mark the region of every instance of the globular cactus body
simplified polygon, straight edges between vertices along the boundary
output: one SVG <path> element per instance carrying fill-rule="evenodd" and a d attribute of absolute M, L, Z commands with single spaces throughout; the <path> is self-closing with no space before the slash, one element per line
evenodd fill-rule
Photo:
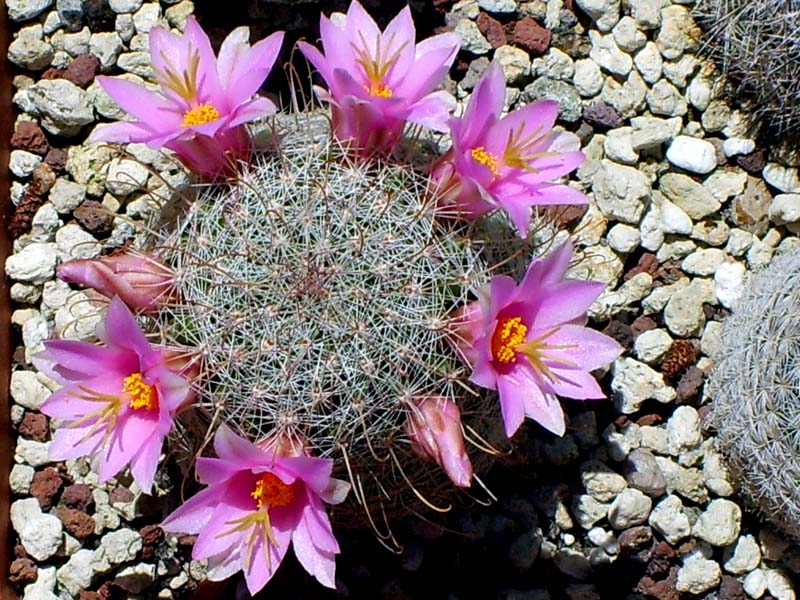
<path fill-rule="evenodd" d="M 712 422 L 717 431 L 717 442 L 743 492 L 763 515 L 787 533 L 800 540 L 800 252 L 795 250 L 776 258 L 770 266 L 754 276 L 732 314 L 725 322 L 720 348 L 709 383 L 713 401 Z"/>
<path fill-rule="evenodd" d="M 787 140 L 800 131 L 800 37 L 800 3 L 796 0 L 699 0 L 693 12 L 705 30 L 704 49 L 717 63 L 735 87 L 736 95 L 750 113 L 763 118 L 766 125 L 775 133 Z"/>

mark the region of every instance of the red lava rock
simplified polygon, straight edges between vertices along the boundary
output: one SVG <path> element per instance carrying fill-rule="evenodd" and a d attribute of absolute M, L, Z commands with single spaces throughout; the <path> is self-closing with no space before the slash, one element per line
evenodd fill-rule
<path fill-rule="evenodd" d="M 18 544 L 14 546 L 13 552 L 15 557 L 18 558 L 28 558 L 28 555 L 24 548 L 21 544 Z"/>
<path fill-rule="evenodd" d="M 54 172 L 59 173 L 65 171 L 68 155 L 68 151 L 63 148 L 51 148 L 45 157 L 44 161 Z"/>
<path fill-rule="evenodd" d="M 627 415 L 619 415 L 613 422 L 614 425 L 619 428 L 622 428 L 626 426 L 630 423 L 630 420 Z"/>
<path fill-rule="evenodd" d="M 747 596 L 743 589 L 742 584 L 734 577 L 727 575 L 723 575 L 717 595 L 717 600 L 746 600 Z"/>
<path fill-rule="evenodd" d="M 476 23 L 479 29 L 489 42 L 493 48 L 497 48 L 507 43 L 505 32 L 501 23 L 489 15 L 481 11 L 477 18 Z"/>
<path fill-rule="evenodd" d="M 32 177 L 32 183 L 37 186 L 40 194 L 44 194 L 49 192 L 53 186 L 56 180 L 56 175 L 50 166 L 44 162 L 41 162 L 35 167 L 31 177 Z"/>
<path fill-rule="evenodd" d="M 658 260 L 655 254 L 645 252 L 641 256 L 636 266 L 630 269 L 623 277 L 626 281 L 638 274 L 644 272 L 648 272 L 654 279 L 658 270 L 659 264 Z"/>
<path fill-rule="evenodd" d="M 8 225 L 8 230 L 11 235 L 15 239 L 31 230 L 32 221 L 36 213 L 45 202 L 40 188 L 36 183 L 31 183 L 26 188 L 21 199 L 16 207 Z M 24 364 L 27 362 L 23 353 L 18 362 Z"/>
<path fill-rule="evenodd" d="M 76 483 L 65 488 L 61 498 L 62 502 L 65 506 L 83 511 L 88 511 L 94 504 L 91 488 L 87 484 Z"/>
<path fill-rule="evenodd" d="M 26 584 L 35 582 L 38 575 L 38 570 L 36 564 L 31 560 L 27 558 L 17 558 L 11 562 L 9 573 L 9 582 L 22 586 Z"/>
<path fill-rule="evenodd" d="M 19 434 L 37 441 L 46 441 L 48 436 L 49 430 L 47 417 L 43 414 L 36 412 L 26 412 L 18 427 Z"/>
<path fill-rule="evenodd" d="M 45 70 L 41 76 L 41 80 L 50 80 L 59 79 L 63 78 L 65 71 L 66 70 L 54 67 L 51 67 Z"/>
<path fill-rule="evenodd" d="M 641 427 L 642 426 L 651 426 L 656 425 L 660 423 L 664 420 L 662 416 L 658 414 L 648 414 L 640 417 L 636 420 L 636 424 Z"/>
<path fill-rule="evenodd" d="M 25 150 L 36 154 L 43 155 L 48 151 L 49 145 L 44 132 L 38 124 L 34 122 L 25 121 L 20 123 L 16 128 L 11 138 L 11 146 L 16 149 Z"/>
<path fill-rule="evenodd" d="M 80 87 L 86 87 L 91 84 L 100 67 L 100 62 L 98 58 L 91 54 L 88 53 L 80 55 L 73 59 L 64 73 L 63 78 L 70 81 Z"/>
<path fill-rule="evenodd" d="M 58 471 L 52 467 L 48 467 L 41 471 L 37 471 L 34 475 L 30 488 L 30 494 L 38 500 L 42 510 L 49 510 L 55 503 L 56 498 L 63 486 L 63 481 Z"/>
<path fill-rule="evenodd" d="M 58 515 L 66 531 L 75 537 L 82 540 L 95 533 L 95 521 L 91 516 L 81 510 L 70 508 L 61 507 L 58 511 Z"/>
<path fill-rule="evenodd" d="M 618 128 L 622 125 L 623 121 L 618 112 L 612 106 L 605 102 L 599 101 L 584 107 L 583 114 L 583 119 L 591 126 L 602 130 Z"/>
<path fill-rule="evenodd" d="M 647 598 L 655 600 L 680 600 L 680 593 L 677 589 L 677 580 L 678 566 L 671 569 L 667 578 L 660 581 L 656 581 L 647 576 L 643 577 L 638 584 L 636 590 Z"/>
<path fill-rule="evenodd" d="M 566 205 L 562 206 L 547 207 L 545 210 L 545 219 L 551 219 L 562 228 L 567 227 L 579 221 L 584 215 L 588 209 L 588 205 Z"/>
<path fill-rule="evenodd" d="M 657 328 L 657 323 L 650 317 L 643 315 L 636 318 L 630 325 L 631 331 L 634 337 L 638 337 L 641 333 Z"/>
<path fill-rule="evenodd" d="M 157 525 L 150 524 L 144 527 L 139 531 L 142 537 L 143 545 L 141 552 L 141 559 L 146 561 L 152 559 L 157 549 L 164 537 L 164 531 Z"/>
<path fill-rule="evenodd" d="M 112 505 L 116 503 L 126 503 L 131 501 L 135 498 L 133 494 L 128 488 L 121 485 L 117 485 L 111 492 L 109 495 L 109 500 Z"/>
<path fill-rule="evenodd" d="M 623 322 L 615 319 L 612 319 L 607 326 L 603 329 L 603 333 L 613 338 L 621 344 L 624 348 L 629 349 L 632 347 L 634 338 L 631 331 L 630 326 Z"/>
<path fill-rule="evenodd" d="M 99 592 L 89 591 L 83 591 L 79 592 L 78 600 L 104 600 L 104 598 Z"/>
<path fill-rule="evenodd" d="M 620 534 L 618 540 L 621 553 L 627 553 L 636 552 L 649 547 L 653 539 L 652 529 L 648 526 L 636 526 L 625 530 Z"/>
<path fill-rule="evenodd" d="M 695 397 L 698 393 L 703 384 L 704 374 L 702 370 L 695 366 L 690 366 L 681 377 L 676 389 L 677 395 L 677 400 L 684 403 L 689 401 Z"/>
<path fill-rule="evenodd" d="M 654 546 L 649 563 L 646 568 L 646 574 L 651 577 L 667 574 L 671 566 L 675 559 L 675 553 L 671 546 L 666 542 L 662 541 Z"/>
<path fill-rule="evenodd" d="M 198 536 L 196 535 L 182 534 L 178 534 L 177 541 L 178 545 L 185 546 L 193 546 Z"/>
<path fill-rule="evenodd" d="M 512 44 L 526 51 L 533 56 L 540 56 L 546 52 L 551 42 L 551 32 L 542 26 L 529 16 L 524 16 L 522 19 L 518 20 L 514 26 Z"/>
<path fill-rule="evenodd" d="M 663 283 L 668 285 L 676 282 L 685 276 L 680 265 L 680 261 L 674 260 L 669 260 L 658 266 L 655 278 L 660 279 Z"/>
<path fill-rule="evenodd" d="M 758 149 L 746 155 L 741 155 L 736 157 L 736 164 L 749 173 L 753 175 L 759 175 L 766 162 L 766 155 L 764 150 Z"/>
<path fill-rule="evenodd" d="M 84 228 L 93 233 L 100 234 L 107 233 L 111 231 L 113 227 L 114 215 L 98 201 L 92 200 L 86 200 L 72 213 L 74 217 Z"/>

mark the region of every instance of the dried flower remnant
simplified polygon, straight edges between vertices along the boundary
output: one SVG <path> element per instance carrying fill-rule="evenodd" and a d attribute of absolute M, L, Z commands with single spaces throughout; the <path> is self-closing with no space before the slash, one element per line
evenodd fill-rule
<path fill-rule="evenodd" d="M 301 565 L 323 585 L 335 589 L 335 555 L 340 551 L 323 504 L 342 503 L 349 490 L 350 484 L 331 478 L 332 460 L 299 455 L 283 455 L 279 453 L 286 444 L 267 444 L 262 448 L 238 436 L 224 425 L 216 432 L 214 444 L 218 458 L 197 458 L 196 470 L 199 481 L 207 486 L 166 518 L 161 526 L 167 531 L 199 534 L 191 555 L 197 560 L 208 559 L 210 580 L 223 580 L 242 569 L 251 595 L 262 589 L 276 572 L 291 544 Z"/>
<path fill-rule="evenodd" d="M 283 32 L 277 32 L 250 47 L 248 28 L 238 27 L 223 41 L 218 57 L 214 56 L 209 39 L 193 17 L 188 17 L 185 34 L 177 35 L 157 26 L 149 34 L 151 60 L 157 83 L 162 87 L 160 94 L 123 79 L 100 76 L 98 82 L 117 104 L 136 120 L 129 122 L 118 122 L 96 129 L 91 136 L 92 140 L 122 143 L 143 142 L 155 149 L 164 147 L 174 151 L 178 157 L 188 168 L 202 177 L 210 179 L 233 171 L 237 161 L 248 159 L 251 151 L 251 139 L 245 123 L 273 114 L 277 109 L 270 100 L 255 95 L 275 63 L 283 38 Z"/>
<path fill-rule="evenodd" d="M 118 297 L 132 310 L 152 311 L 157 310 L 162 303 L 168 301 L 173 293 L 175 285 L 175 275 L 171 268 L 149 255 L 132 251 L 127 251 L 95 259 L 75 259 L 62 264 L 56 269 L 58 278 L 69 283 L 74 283 L 91 288 L 109 298 Z"/>
<path fill-rule="evenodd" d="M 563 435 L 565 428 L 564 415 L 557 396 L 578 399 L 595 399 L 606 397 L 589 371 L 608 365 L 622 352 L 621 346 L 610 337 L 584 326 L 586 311 L 605 286 L 601 283 L 564 279 L 572 254 L 571 244 L 565 243 L 543 258 L 533 260 L 519 286 L 508 276 L 495 276 L 479 294 L 480 299 L 457 312 L 453 323 L 454 343 L 473 368 L 471 381 L 480 386 L 498 391 L 506 433 L 511 438 L 527 415 L 555 434 Z"/>
<path fill-rule="evenodd" d="M 306 42 L 299 43 L 301 51 L 323 77 L 328 86 L 327 90 L 315 86 L 317 97 L 331 105 L 334 136 L 341 141 L 351 143 L 364 154 L 389 153 L 398 141 L 407 122 L 441 131 L 445 130 L 449 111 L 454 103 L 451 96 L 443 91 L 433 91 L 444 79 L 460 46 L 458 35 L 450 33 L 437 35 L 416 44 L 416 32 L 409 7 L 405 7 L 382 32 L 357 0 L 353 0 L 343 18 L 320 16 L 320 31 L 324 54 Z"/>
<path fill-rule="evenodd" d="M 452 216 L 473 219 L 499 208 L 506 211 L 523 238 L 528 234 L 532 205 L 587 204 L 587 197 L 570 186 L 551 182 L 575 169 L 584 159 L 577 136 L 567 132 L 556 133 L 553 128 L 558 112 L 558 103 L 548 100 L 537 101 L 500 118 L 505 98 L 505 80 L 501 67 L 493 62 L 473 91 L 463 117 L 450 119 L 449 126 L 452 138 L 452 148 L 434 166 L 432 177 L 436 183 L 441 213 Z"/>
<path fill-rule="evenodd" d="M 152 487 L 164 438 L 173 430 L 175 414 L 193 399 L 188 378 L 175 370 L 175 356 L 170 350 L 151 346 L 128 309 L 119 298 L 113 298 L 97 334 L 104 346 L 69 340 L 45 341 L 46 350 L 35 357 L 35 364 L 41 371 L 61 384 L 62 388 L 52 394 L 42 407 L 42 413 L 62 421 L 54 435 L 49 454 L 55 460 L 63 460 L 90 455 L 98 466 L 99 480 L 104 481 L 117 474 L 129 463 L 134 480 L 144 492 L 149 493 Z"/>

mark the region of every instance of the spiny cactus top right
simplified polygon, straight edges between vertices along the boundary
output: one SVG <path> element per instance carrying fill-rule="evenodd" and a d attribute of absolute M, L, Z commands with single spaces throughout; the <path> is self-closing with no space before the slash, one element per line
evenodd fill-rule
<path fill-rule="evenodd" d="M 735 87 L 736 95 L 751 114 L 755 115 L 772 134 L 786 140 L 800 131 L 800 45 L 796 34 L 800 26 L 800 3 L 796 0 L 699 0 L 693 13 L 705 31 L 704 48 L 714 59 Z"/>
<path fill-rule="evenodd" d="M 775 259 L 769 267 L 754 276 L 731 317 L 725 322 L 720 350 L 710 382 L 713 397 L 712 420 L 718 432 L 717 441 L 744 493 L 767 519 L 795 538 L 800 538 L 800 318 L 800 252 L 795 250 Z"/>

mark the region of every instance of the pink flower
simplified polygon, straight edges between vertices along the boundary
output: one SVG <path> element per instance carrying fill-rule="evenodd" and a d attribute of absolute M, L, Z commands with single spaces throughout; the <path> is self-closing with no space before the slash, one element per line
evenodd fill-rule
<path fill-rule="evenodd" d="M 439 463 L 455 485 L 462 487 L 470 487 L 473 472 L 471 463 L 465 450 L 459 408 L 453 401 L 443 397 L 426 396 L 417 400 L 410 410 L 405 428 L 413 443 L 413 449 L 424 458 Z"/>
<path fill-rule="evenodd" d="M 245 160 L 249 157 L 251 140 L 244 123 L 275 113 L 275 105 L 266 98 L 254 96 L 273 66 L 282 43 L 283 33 L 278 32 L 250 47 L 248 28 L 236 28 L 222 43 L 218 58 L 214 55 L 209 39 L 193 17 L 189 17 L 184 35 L 176 35 L 160 27 L 153 28 L 149 36 L 152 66 L 162 93 L 158 94 L 126 80 L 100 76 L 97 81 L 120 107 L 136 119 L 131 122 L 119 122 L 96 129 L 91 140 L 123 143 L 143 142 L 152 148 L 166 147 L 174 151 L 187 167 L 204 177 L 211 178 L 223 172 L 229 172 L 237 160 Z"/>
<path fill-rule="evenodd" d="M 46 349 L 35 358 L 35 364 L 41 371 L 61 384 L 62 388 L 50 396 L 40 409 L 44 414 L 62 421 L 54 436 L 50 449 L 51 458 L 57 461 L 90 455 L 98 464 L 100 481 L 104 481 L 117 474 L 128 464 L 139 487 L 148 494 L 151 489 L 164 438 L 173 429 L 174 415 L 192 399 L 189 380 L 168 365 L 176 360 L 173 352 L 150 345 L 129 310 L 119 298 L 111 300 L 105 320 L 98 329 L 98 337 L 105 345 L 99 346 L 80 341 L 56 340 L 44 342 Z"/>
<path fill-rule="evenodd" d="M 607 365 L 622 352 L 621 346 L 612 338 L 584 326 L 588 308 L 605 287 L 602 283 L 564 279 L 572 254 L 571 244 L 565 243 L 544 258 L 533 260 L 519 286 L 507 276 L 496 276 L 479 294 L 479 300 L 460 312 L 454 324 L 455 345 L 474 367 L 470 380 L 478 385 L 498 392 L 507 436 L 513 436 L 526 415 L 557 435 L 563 435 L 565 428 L 564 414 L 556 396 L 578 399 L 596 399 L 606 397 L 590 371 Z"/>
<path fill-rule="evenodd" d="M 501 67 L 493 62 L 473 91 L 463 117 L 449 120 L 453 148 L 435 165 L 432 176 L 438 184 L 441 211 L 445 214 L 473 219 L 497 208 L 505 210 L 523 238 L 527 236 L 532 206 L 560 204 L 586 204 L 588 200 L 583 194 L 566 185 L 551 183 L 556 179 L 574 170 L 584 159 L 578 138 L 570 133 L 554 133 L 553 127 L 558 114 L 558 103 L 548 100 L 540 100 L 500 118 L 504 103 L 506 85 Z"/>
<path fill-rule="evenodd" d="M 197 458 L 196 473 L 200 482 L 208 485 L 166 518 L 161 526 L 167 531 L 199 534 L 191 555 L 196 559 L 208 559 L 210 580 L 223 580 L 243 569 L 249 593 L 254 594 L 263 588 L 279 567 L 291 543 L 301 565 L 325 586 L 335 589 L 335 556 L 339 551 L 323 502 L 334 504 L 344 501 L 350 485 L 331 477 L 332 460 L 305 456 L 287 456 L 276 453 L 284 444 L 269 444 L 267 448 L 260 448 L 222 426 L 217 431 L 214 444 L 218 458 Z"/>
<path fill-rule="evenodd" d="M 345 17 L 336 21 L 321 15 L 320 30 L 324 54 L 311 45 L 301 42 L 299 48 L 327 82 L 329 90 L 315 88 L 317 95 L 332 106 L 333 133 L 339 140 L 348 142 L 367 153 L 387 153 L 397 142 L 407 121 L 440 131 L 445 130 L 449 110 L 453 102 L 451 96 L 443 91 L 433 92 L 446 75 L 460 46 L 459 36 L 451 33 L 436 35 L 415 45 L 416 33 L 409 7 L 405 7 L 382 32 L 357 0 L 353 0 Z"/>
<path fill-rule="evenodd" d="M 175 276 L 171 269 L 157 260 L 145 254 L 130 251 L 94 259 L 79 259 L 68 261 L 57 268 L 58 278 L 69 283 L 74 283 L 94 289 L 109 298 L 117 296 L 132 310 L 155 310 L 174 294 Z"/>

